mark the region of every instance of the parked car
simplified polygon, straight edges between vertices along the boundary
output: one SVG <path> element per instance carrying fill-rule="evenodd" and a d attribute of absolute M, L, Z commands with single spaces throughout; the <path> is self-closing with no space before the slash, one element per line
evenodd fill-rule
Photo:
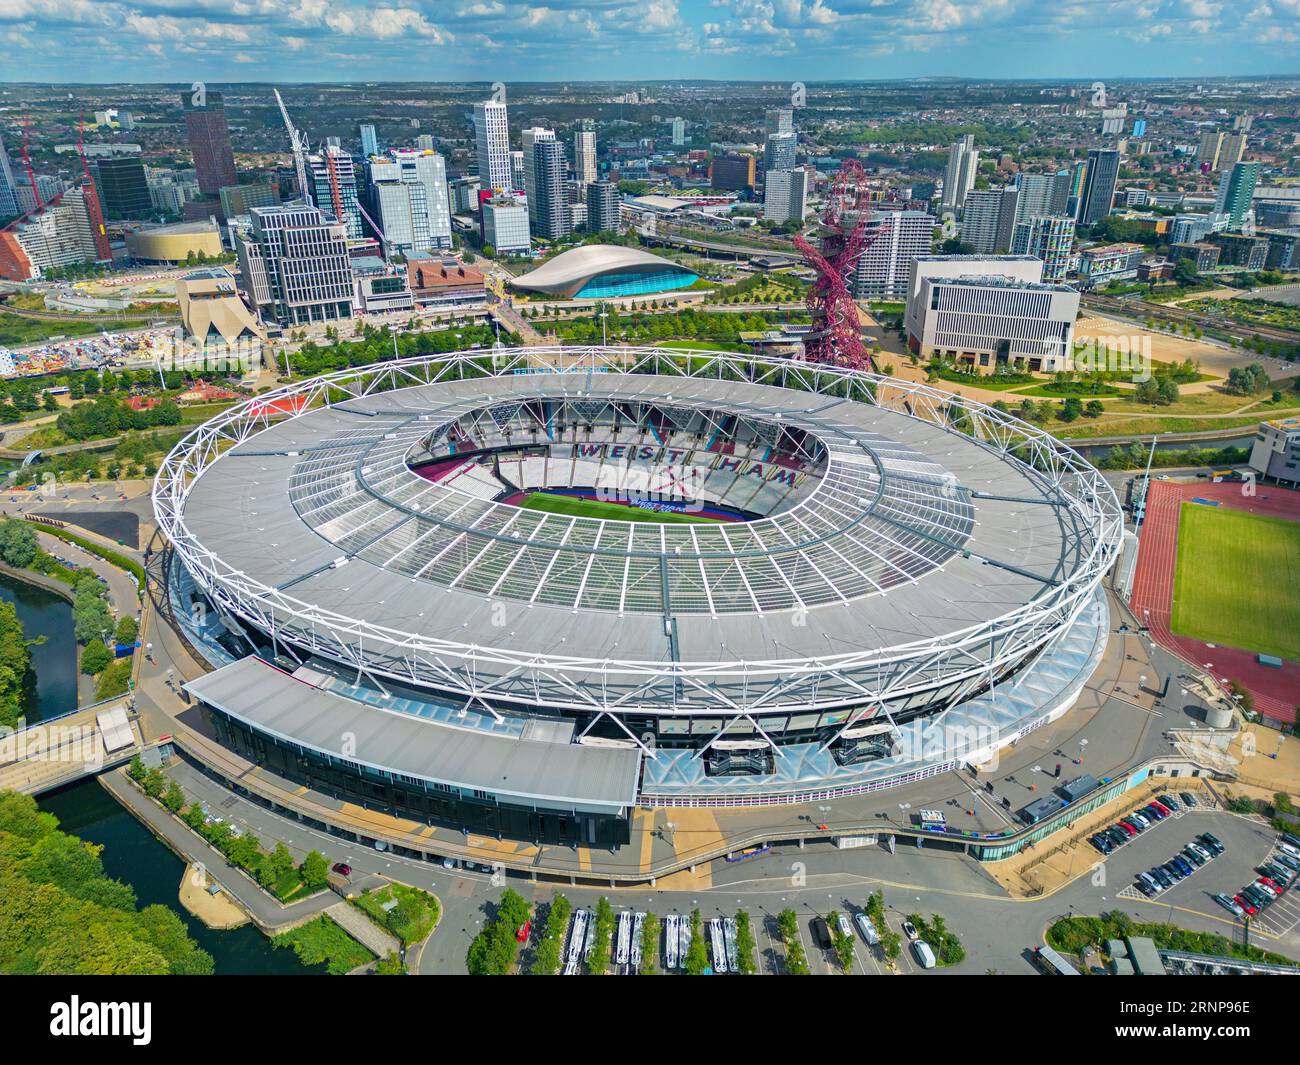
<path fill-rule="evenodd" d="M 1171 861 L 1165 863 L 1160 867 L 1165 869 L 1176 882 L 1184 879 L 1186 875 L 1181 868 Z"/>
<path fill-rule="evenodd" d="M 1151 889 L 1150 894 L 1158 893 L 1162 888 L 1161 884 L 1151 873 L 1145 872 L 1140 872 L 1137 877 L 1139 887 L 1147 887 Z"/>
<path fill-rule="evenodd" d="M 1141 813 L 1135 811 L 1130 816 L 1129 821 L 1141 830 L 1145 830 L 1151 827 L 1153 823 L 1152 819 Z"/>
<path fill-rule="evenodd" d="M 828 924 L 823 917 L 817 916 L 810 923 L 814 941 L 821 949 L 830 949 L 833 943 Z"/>
<path fill-rule="evenodd" d="M 837 915 L 837 922 L 838 928 L 842 936 L 852 937 L 852 925 L 848 916 L 840 911 Z"/>
<path fill-rule="evenodd" d="M 1257 885 L 1267 892 L 1272 894 L 1274 898 L 1279 897 L 1282 893 L 1282 888 L 1278 883 L 1267 876 L 1260 876 L 1256 881 Z"/>
<path fill-rule="evenodd" d="M 1273 901 L 1271 896 L 1255 885 L 1251 884 L 1242 889 L 1242 893 L 1254 903 L 1257 907 L 1261 909 L 1267 906 Z"/>
<path fill-rule="evenodd" d="M 1173 812 L 1178 812 L 1180 808 L 1178 801 L 1172 795 L 1166 794 L 1160 794 L 1155 800 L 1168 809 Z"/>
<path fill-rule="evenodd" d="M 1211 833 L 1207 832 L 1201 834 L 1198 838 L 1216 857 L 1225 852 L 1226 849 L 1219 839 Z"/>
<path fill-rule="evenodd" d="M 1280 851 L 1295 859 L 1300 859 L 1300 847 L 1291 844 L 1285 841 L 1288 835 L 1284 834 L 1283 841 L 1278 843 L 1277 846 Z"/>
<path fill-rule="evenodd" d="M 1225 894 L 1220 893 L 1213 896 L 1215 901 L 1228 910 L 1236 916 L 1242 916 L 1245 911 L 1243 907 L 1236 901 Z"/>
<path fill-rule="evenodd" d="M 1182 851 L 1182 856 L 1194 866 L 1198 868 L 1203 866 L 1207 860 L 1189 846 Z"/>
<path fill-rule="evenodd" d="M 1127 842 L 1129 838 L 1128 834 L 1115 825 L 1105 829 L 1105 833 L 1116 846 L 1121 846 Z"/>
<path fill-rule="evenodd" d="M 1294 878 L 1292 873 L 1274 863 L 1265 864 L 1260 871 L 1275 882 L 1285 891 L 1290 886 Z"/>
<path fill-rule="evenodd" d="M 1171 815 L 1176 810 L 1176 803 L 1172 806 L 1166 801 L 1164 797 L 1158 797 L 1153 800 L 1153 805 L 1167 816 Z"/>
<path fill-rule="evenodd" d="M 1207 862 L 1213 859 L 1214 856 L 1208 849 L 1201 845 L 1194 842 L 1188 845 L 1188 849 L 1200 855 Z"/>
<path fill-rule="evenodd" d="M 1175 882 L 1175 878 L 1170 875 L 1163 867 L 1154 867 L 1150 872 L 1152 876 L 1160 885 L 1162 889 L 1170 888 Z"/>
<path fill-rule="evenodd" d="M 1160 890 L 1153 880 L 1144 880 L 1139 878 L 1136 882 L 1136 886 L 1141 893 L 1148 898 L 1152 898 L 1156 896 Z"/>
<path fill-rule="evenodd" d="M 902 929 L 908 940 L 914 942 L 919 940 L 919 933 L 913 924 L 909 921 L 904 921 L 902 925 Z"/>
<path fill-rule="evenodd" d="M 1274 860 L 1282 864 L 1293 871 L 1300 872 L 1300 860 L 1294 858 L 1288 854 L 1280 852 L 1274 856 Z"/>
<path fill-rule="evenodd" d="M 337 862 L 332 867 L 332 871 L 335 873 L 348 878 L 352 872 L 351 866 L 342 862 Z"/>
<path fill-rule="evenodd" d="M 1182 872 L 1185 877 L 1190 875 L 1195 871 L 1195 867 L 1187 860 L 1180 855 L 1172 857 L 1171 862 Z"/>
<path fill-rule="evenodd" d="M 1089 841 L 1094 848 L 1104 855 L 1108 854 L 1114 849 L 1114 845 L 1109 838 L 1100 833 L 1098 833 L 1090 837 Z"/>
<path fill-rule="evenodd" d="M 936 959 L 932 950 L 928 943 L 918 940 L 912 942 L 911 946 L 914 956 L 923 969 L 930 969 L 935 967 L 936 963 Z"/>
<path fill-rule="evenodd" d="M 1133 824 L 1127 821 L 1121 821 L 1116 825 L 1127 834 L 1130 839 L 1138 834 L 1138 828 Z"/>
<path fill-rule="evenodd" d="M 1155 804 L 1153 803 L 1144 808 L 1144 815 L 1155 822 L 1162 821 L 1167 815 Z"/>
<path fill-rule="evenodd" d="M 1245 913 L 1254 916 L 1257 912 L 1257 908 L 1253 902 L 1247 897 L 1241 894 L 1233 896 L 1233 902 L 1237 904 Z"/>
<path fill-rule="evenodd" d="M 1195 795 L 1188 792 L 1183 792 L 1178 796 L 1186 806 L 1190 808 L 1195 808 L 1198 804 Z"/>

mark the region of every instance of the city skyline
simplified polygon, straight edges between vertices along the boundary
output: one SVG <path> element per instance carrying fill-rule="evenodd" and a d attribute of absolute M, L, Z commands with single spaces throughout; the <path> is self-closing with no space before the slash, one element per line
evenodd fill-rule
<path fill-rule="evenodd" d="M 436 80 L 510 79 L 564 81 L 580 58 L 583 79 L 784 78 L 850 81 L 978 74 L 982 78 L 1186 77 L 1269 76 L 1295 72 L 1294 47 L 1300 39 L 1300 0 L 1276 0 L 1237 7 L 1213 0 L 1151 0 L 1128 6 L 1104 0 L 1058 4 L 1037 0 L 654 0 L 643 6 L 612 0 L 559 0 L 546 6 L 479 0 L 450 5 L 424 0 L 396 0 L 373 8 L 340 0 L 317 0 L 289 10 L 262 0 L 229 7 L 204 0 L 182 9 L 168 0 L 52 3 L 47 0 L 16 0 L 0 10 L 0 43 L 22 52 L 23 66 L 13 71 L 23 81 L 65 82 L 69 51 L 78 52 L 78 84 L 138 80 L 143 58 L 159 80 L 263 80 L 321 82 L 354 79 L 373 72 L 378 58 L 438 72 Z"/>

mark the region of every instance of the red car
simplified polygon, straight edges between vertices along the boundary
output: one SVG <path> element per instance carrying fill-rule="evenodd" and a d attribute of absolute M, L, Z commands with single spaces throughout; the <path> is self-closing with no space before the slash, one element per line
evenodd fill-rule
<path fill-rule="evenodd" d="M 1257 882 L 1263 883 L 1274 890 L 1279 895 L 1282 893 L 1283 889 L 1275 880 L 1270 877 L 1265 875 L 1260 875 Z"/>
<path fill-rule="evenodd" d="M 1255 906 L 1251 903 L 1249 899 L 1242 895 L 1237 895 L 1233 897 L 1233 901 L 1245 911 L 1249 915 L 1255 915 L 1257 911 Z"/>
<path fill-rule="evenodd" d="M 1167 816 L 1171 815 L 1173 811 L 1168 807 L 1159 801 L 1154 799 L 1151 804 L 1151 805 L 1155 806 L 1158 810 Z"/>
<path fill-rule="evenodd" d="M 1116 826 L 1126 833 L 1130 838 L 1136 836 L 1137 832 L 1135 828 L 1132 825 L 1125 821 L 1119 821 Z"/>
<path fill-rule="evenodd" d="M 531 917 L 524 924 L 520 926 L 516 933 L 516 940 L 521 943 L 526 943 L 529 937 L 531 930 Z"/>
<path fill-rule="evenodd" d="M 333 872 L 342 876 L 347 877 L 351 875 L 352 871 L 351 866 L 345 863 L 340 862 L 334 864 L 332 868 Z"/>

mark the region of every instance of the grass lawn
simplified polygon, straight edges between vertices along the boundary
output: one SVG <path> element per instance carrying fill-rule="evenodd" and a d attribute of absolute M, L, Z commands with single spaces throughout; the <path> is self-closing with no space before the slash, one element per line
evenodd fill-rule
<path fill-rule="evenodd" d="M 534 492 L 526 496 L 519 504 L 522 508 L 566 515 L 613 520 L 645 522 L 660 524 L 714 522 L 716 519 L 689 514 L 664 512 L 595 500 L 588 500 L 546 493 Z"/>
<path fill-rule="evenodd" d="M 1300 584 L 1300 523 L 1185 502 L 1181 509 L 1172 624 L 1173 632 L 1208 642 L 1300 660 L 1300 599 L 1294 592 Z"/>
<path fill-rule="evenodd" d="M 353 904 L 366 913 L 375 923 L 391 932 L 407 946 L 420 942 L 429 936 L 438 921 L 440 912 L 438 900 L 429 893 L 407 885 L 392 883 L 376 891 L 369 891 L 351 900 Z"/>
<path fill-rule="evenodd" d="M 272 938 L 272 946 L 292 948 L 303 963 L 312 966 L 326 964 L 329 974 L 342 975 L 374 959 L 375 955 L 330 918 L 323 914 L 296 928 Z"/>

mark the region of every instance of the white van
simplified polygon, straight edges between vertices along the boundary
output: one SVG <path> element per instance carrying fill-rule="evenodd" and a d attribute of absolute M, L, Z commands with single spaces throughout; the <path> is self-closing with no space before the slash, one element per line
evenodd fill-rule
<path fill-rule="evenodd" d="M 864 912 L 860 911 L 854 916 L 863 937 L 870 945 L 874 946 L 880 944 L 880 938 L 874 925 L 870 917 Z"/>
<path fill-rule="evenodd" d="M 929 944 L 922 940 L 918 940 L 911 943 L 912 950 L 917 961 L 923 969 L 930 969 L 936 967 L 936 960 L 933 952 Z"/>

